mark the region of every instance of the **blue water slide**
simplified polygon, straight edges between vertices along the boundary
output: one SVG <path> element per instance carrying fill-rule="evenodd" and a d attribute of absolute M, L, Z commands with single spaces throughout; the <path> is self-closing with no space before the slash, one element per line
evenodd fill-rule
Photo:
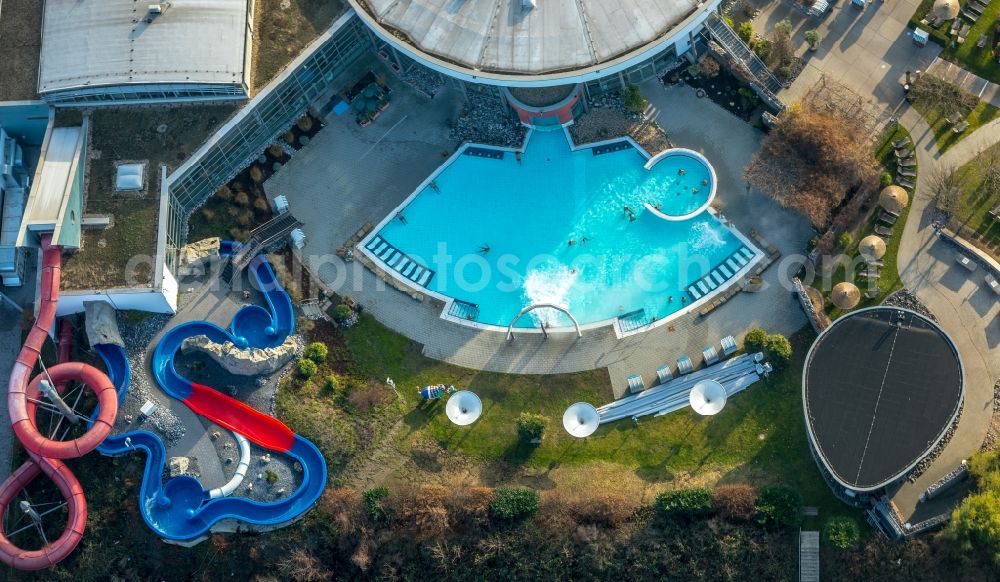
<path fill-rule="evenodd" d="M 288 454 L 302 467 L 302 484 L 286 498 L 271 502 L 262 502 L 236 497 L 210 499 L 209 494 L 194 477 L 182 476 L 163 482 L 162 475 L 166 459 L 166 449 L 161 439 L 150 431 L 138 430 L 107 438 L 98 449 L 103 454 L 115 456 L 140 451 L 146 454 L 146 463 L 140 492 L 141 512 L 148 526 L 165 540 L 195 540 L 207 534 L 215 524 L 226 519 L 262 527 L 276 527 L 298 519 L 316 502 L 326 487 L 327 469 L 323 456 L 315 445 L 298 435 L 293 435 L 287 443 L 271 433 L 278 427 L 288 430 L 281 423 L 207 387 L 194 384 L 180 375 L 173 364 L 174 356 L 186 337 L 205 335 L 214 342 L 243 340 L 248 347 L 268 347 L 281 344 L 294 329 L 294 315 L 289 297 L 281 287 L 267 261 L 255 256 L 249 267 L 250 274 L 267 301 L 269 311 L 257 306 L 244 306 L 234 317 L 229 331 L 206 321 L 187 322 L 171 329 L 164 335 L 153 354 L 153 374 L 161 388 L 172 397 L 186 402 L 195 411 L 244 434 L 241 428 L 250 429 L 247 438 L 263 446 Z M 117 390 L 120 403 L 125 399 L 130 379 L 130 370 L 124 350 L 119 346 L 104 344 L 95 346 Z M 224 240 L 221 254 L 232 254 L 239 245 Z M 280 442 L 282 446 L 268 446 L 269 442 Z"/>

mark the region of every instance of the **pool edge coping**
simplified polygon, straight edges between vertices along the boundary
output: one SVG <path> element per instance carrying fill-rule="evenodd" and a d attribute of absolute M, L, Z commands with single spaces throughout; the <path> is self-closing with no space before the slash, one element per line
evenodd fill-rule
<path fill-rule="evenodd" d="M 395 207 L 355 245 L 355 249 L 397 282 L 418 294 L 432 297 L 443 303 L 440 319 L 482 331 L 508 333 L 509 326 L 488 324 L 452 316 L 448 313 L 455 301 L 469 302 L 445 295 L 417 284 L 386 264 L 367 249 L 367 244 L 415 198 L 422 192 L 447 168 L 471 147 L 514 153 L 522 152 L 536 129 L 526 125 L 528 129 L 519 147 L 496 146 L 471 142 L 464 142 L 399 204 Z M 647 332 L 693 312 L 735 285 L 751 271 L 764 257 L 764 252 L 709 204 L 694 215 L 706 211 L 753 253 L 753 257 L 723 285 L 663 319 L 655 319 L 633 330 L 625 331 L 621 329 L 619 316 L 579 325 L 579 331 L 588 331 L 610 326 L 618 339 Z M 571 122 L 561 126 L 572 152 L 626 141 L 646 159 L 647 167 L 653 157 L 628 135 L 597 142 L 575 145 L 567 128 Z M 577 333 L 577 326 L 561 326 L 550 328 L 516 328 L 510 331 L 539 334 L 556 333 Z M 713 191 L 709 201 L 713 200 L 717 184 L 714 169 L 710 163 L 706 163 L 713 177 Z M 702 154 L 683 148 L 671 148 L 659 154 L 679 150 L 690 151 L 704 158 Z"/>

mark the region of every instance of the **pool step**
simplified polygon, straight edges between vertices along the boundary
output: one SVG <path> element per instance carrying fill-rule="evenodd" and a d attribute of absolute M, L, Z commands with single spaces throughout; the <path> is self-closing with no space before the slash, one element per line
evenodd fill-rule
<path fill-rule="evenodd" d="M 614 152 L 626 150 L 632 147 L 628 141 L 619 141 L 614 143 L 597 146 L 591 148 L 593 155 L 596 156 Z"/>
<path fill-rule="evenodd" d="M 376 235 L 364 246 L 388 268 L 395 271 L 415 284 L 426 288 L 434 276 L 435 272 L 409 257 L 380 236 Z"/>
<path fill-rule="evenodd" d="M 479 305 L 456 299 L 452 301 L 448 314 L 454 317 L 470 321 L 475 321 L 479 315 Z"/>
<path fill-rule="evenodd" d="M 504 151 L 487 148 L 475 147 L 469 147 L 464 150 L 463 154 L 468 156 L 501 160 L 504 158 Z"/>
<path fill-rule="evenodd" d="M 755 255 L 753 251 L 742 245 L 738 250 L 733 253 L 722 262 L 710 270 L 709 274 L 687 287 L 688 294 L 696 301 L 713 291 L 720 288 L 740 271 L 748 265 Z"/>

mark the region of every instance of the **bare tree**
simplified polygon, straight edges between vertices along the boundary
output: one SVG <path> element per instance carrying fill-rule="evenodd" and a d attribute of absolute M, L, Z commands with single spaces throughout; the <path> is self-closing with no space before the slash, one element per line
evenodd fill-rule
<path fill-rule="evenodd" d="M 953 167 L 936 166 L 927 174 L 926 179 L 936 207 L 940 210 L 952 215 L 958 212 L 962 195 L 962 183 L 960 175 Z"/>
<path fill-rule="evenodd" d="M 923 73 L 913 84 L 907 98 L 915 105 L 923 109 L 937 111 L 942 117 L 947 117 L 956 113 L 966 116 L 979 104 L 977 97 L 956 84 L 930 74 Z"/>
<path fill-rule="evenodd" d="M 983 171 L 980 187 L 985 198 L 991 198 L 1000 194 L 1000 148 L 994 147 L 983 153 L 981 159 Z"/>

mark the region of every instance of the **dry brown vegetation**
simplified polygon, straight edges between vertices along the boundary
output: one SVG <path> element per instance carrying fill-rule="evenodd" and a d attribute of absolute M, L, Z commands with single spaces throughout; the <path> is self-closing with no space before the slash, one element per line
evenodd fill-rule
<path fill-rule="evenodd" d="M 718 514 L 725 519 L 736 520 L 749 520 L 754 517 L 756 510 L 756 491 L 754 487 L 748 484 L 729 484 L 716 487 L 712 490 L 713 506 Z"/>
<path fill-rule="evenodd" d="M 42 16 L 44 3 L 39 0 L 4 0 L 2 12 L 0 12 L 0 101 L 17 100 L 30 100 L 37 98 L 37 82 L 41 45 Z"/>
<path fill-rule="evenodd" d="M 336 18 L 344 12 L 345 4 L 342 0 L 259 0 L 256 7 L 253 46 L 254 55 L 251 88 L 251 92 L 255 93 L 262 88 L 275 76 L 313 40 L 328 28 Z"/>
<path fill-rule="evenodd" d="M 761 146 L 745 170 L 745 177 L 752 185 L 773 198 L 782 205 L 798 211 L 807 217 L 816 228 L 822 229 L 830 225 L 838 208 L 851 204 L 858 205 L 878 186 L 879 166 L 873 155 L 873 146 L 863 137 L 868 134 L 859 120 L 847 117 L 835 111 L 818 111 L 807 104 L 786 111 L 780 118 L 780 122 L 762 142 Z"/>

